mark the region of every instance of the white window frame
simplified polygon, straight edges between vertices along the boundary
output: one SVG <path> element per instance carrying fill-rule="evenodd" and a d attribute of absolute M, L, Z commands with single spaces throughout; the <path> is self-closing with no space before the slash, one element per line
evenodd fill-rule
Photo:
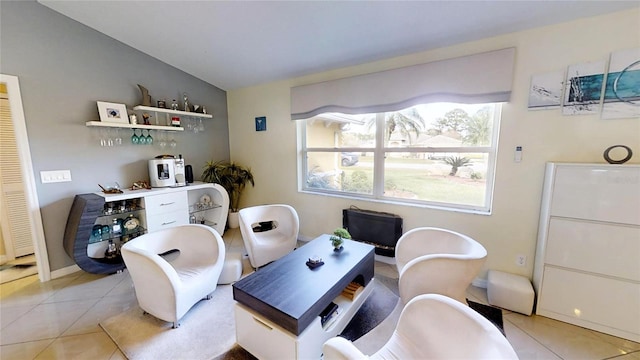
<path fill-rule="evenodd" d="M 299 154 L 298 159 L 298 187 L 300 192 L 362 200 L 453 211 L 468 212 L 487 215 L 491 215 L 494 189 L 501 116 L 501 103 L 495 103 L 494 108 L 494 114 L 492 132 L 492 144 L 488 146 L 462 147 L 384 147 L 384 138 L 385 118 L 384 113 L 376 113 L 376 147 L 346 147 L 342 148 L 310 147 L 306 147 L 306 120 L 297 121 Z M 433 152 L 454 153 L 487 153 L 486 187 L 484 205 L 480 206 L 396 198 L 384 196 L 384 169 L 385 154 L 390 152 L 417 153 Z M 352 152 L 370 152 L 374 153 L 373 174 L 373 194 L 366 194 L 321 188 L 308 187 L 306 184 L 308 169 L 306 158 L 309 152 L 327 152 L 331 153 Z"/>

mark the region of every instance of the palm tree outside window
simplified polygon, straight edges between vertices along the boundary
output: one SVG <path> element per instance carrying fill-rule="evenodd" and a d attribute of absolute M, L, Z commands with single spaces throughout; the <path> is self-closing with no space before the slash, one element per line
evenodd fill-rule
<path fill-rule="evenodd" d="M 421 206 L 429 206 L 486 213 L 490 213 L 501 104 L 432 103 L 419 105 L 393 112 L 366 114 L 322 114 L 300 122 L 302 166 L 300 190 L 330 195 L 351 196 L 357 198 L 390 201 Z M 346 153 L 357 157 L 357 161 L 343 161 Z"/>

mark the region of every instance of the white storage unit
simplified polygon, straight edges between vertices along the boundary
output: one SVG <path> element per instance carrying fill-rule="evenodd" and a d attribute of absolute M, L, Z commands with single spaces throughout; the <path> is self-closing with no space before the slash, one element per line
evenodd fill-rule
<path fill-rule="evenodd" d="M 627 339 L 640 343 L 640 165 L 629 165 L 548 163 L 546 169 L 533 280 L 537 295 L 537 314 Z"/>
<path fill-rule="evenodd" d="M 319 315 L 301 334 L 297 336 L 240 303 L 235 304 L 236 332 L 237 342 L 250 353 L 261 359 L 322 359 L 321 346 L 329 339 L 336 336 L 343 331 L 367 298 L 373 291 L 375 279 L 372 279 L 360 294 L 353 301 L 341 295 L 334 300 L 341 310 L 335 321 L 331 321 L 326 328 L 321 325 L 321 319 Z"/>
<path fill-rule="evenodd" d="M 222 236 L 228 213 L 229 199 L 226 190 L 218 184 L 197 182 L 187 186 L 133 190 L 125 190 L 121 193 L 115 194 L 93 193 L 76 195 L 68 217 L 63 240 L 64 249 L 80 268 L 90 273 L 109 274 L 122 270 L 125 265 L 120 257 L 106 259 L 105 251 L 113 243 L 117 247 L 139 235 L 189 223 L 190 216 L 195 219 L 193 208 L 197 209 L 200 223 L 211 226 Z M 121 231 L 107 232 L 105 237 L 102 233 L 96 237 L 93 233 L 96 225 L 102 228 L 106 225 L 118 225 L 118 220 L 122 221 Z M 234 265 L 229 262 L 226 279 L 233 279 Z M 203 198 L 208 199 L 205 211 L 201 203 Z M 126 218 L 134 228 L 123 230 L 127 223 Z"/>
<path fill-rule="evenodd" d="M 176 192 L 156 195 L 144 196 L 147 221 L 147 229 L 149 233 L 176 226 L 188 224 L 189 220 L 188 204 L 186 191 Z"/>
<path fill-rule="evenodd" d="M 154 232 L 164 228 L 187 224 L 192 213 L 203 213 L 199 217 L 203 224 L 211 226 L 222 235 L 224 231 L 228 213 L 229 202 L 228 193 L 218 184 L 196 182 L 190 185 L 179 187 L 153 188 L 146 190 L 126 190 L 121 194 L 113 194 L 95 193 L 105 198 L 105 202 L 111 202 L 137 198 L 143 199 L 144 211 L 140 214 L 143 218 L 142 224 L 148 232 Z M 203 195 L 211 201 L 205 211 L 200 210 L 194 210 Z"/>

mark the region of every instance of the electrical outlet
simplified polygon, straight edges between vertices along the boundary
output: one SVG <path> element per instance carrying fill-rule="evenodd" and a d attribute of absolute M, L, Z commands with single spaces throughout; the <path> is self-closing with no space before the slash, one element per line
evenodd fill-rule
<path fill-rule="evenodd" d="M 521 266 L 525 266 L 526 264 L 526 256 L 524 255 L 516 255 L 516 265 Z"/>

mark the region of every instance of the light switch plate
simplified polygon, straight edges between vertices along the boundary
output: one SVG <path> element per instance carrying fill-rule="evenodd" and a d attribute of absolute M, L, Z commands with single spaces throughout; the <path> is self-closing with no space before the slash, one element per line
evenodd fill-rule
<path fill-rule="evenodd" d="M 72 181 L 71 174 L 70 170 L 57 170 L 53 171 L 41 171 L 40 174 L 42 183 L 68 182 Z"/>

